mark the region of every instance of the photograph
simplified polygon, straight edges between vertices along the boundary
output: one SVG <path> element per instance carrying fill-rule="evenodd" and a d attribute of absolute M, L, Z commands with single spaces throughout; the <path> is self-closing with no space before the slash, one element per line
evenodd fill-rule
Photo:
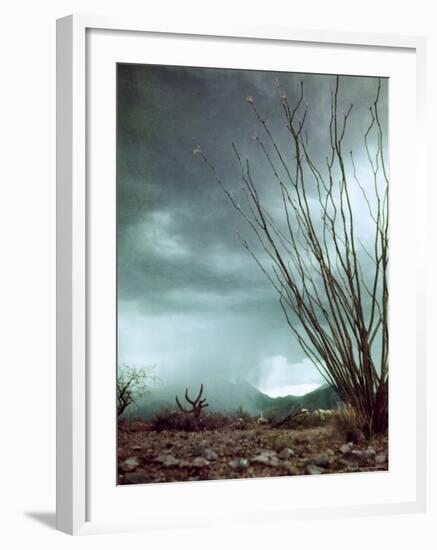
<path fill-rule="evenodd" d="M 117 346 L 116 373 L 117 485 L 376 472 L 389 470 L 389 143 L 388 138 L 389 78 L 226 68 L 118 63 L 116 67 L 116 200 Z"/>

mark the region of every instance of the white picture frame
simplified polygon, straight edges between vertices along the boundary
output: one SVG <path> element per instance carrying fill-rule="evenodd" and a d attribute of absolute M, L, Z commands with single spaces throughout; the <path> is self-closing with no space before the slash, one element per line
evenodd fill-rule
<path fill-rule="evenodd" d="M 90 493 L 96 469 L 93 464 L 92 447 L 90 412 L 96 397 L 96 388 L 90 368 L 94 334 L 90 336 L 90 311 L 99 305 L 93 302 L 90 269 L 94 247 L 89 245 L 89 232 L 96 210 L 91 204 L 89 182 L 92 173 L 87 127 L 93 103 L 89 96 L 90 71 L 94 70 L 97 57 L 90 63 L 87 36 L 94 31 L 106 31 L 117 53 L 115 33 L 129 35 L 133 41 L 144 35 L 159 39 L 162 44 L 168 43 L 164 59 L 171 60 L 176 55 L 170 40 L 184 37 L 201 40 L 224 41 L 249 45 L 262 43 L 274 48 L 276 44 L 311 44 L 319 48 L 334 46 L 344 50 L 358 48 L 369 52 L 390 51 L 413 56 L 415 68 L 414 82 L 415 104 L 406 106 L 413 114 L 415 140 L 414 188 L 411 192 L 416 198 L 415 236 L 424 230 L 425 222 L 421 216 L 425 191 L 423 108 L 424 103 L 425 41 L 422 37 L 344 33 L 278 28 L 237 28 L 231 25 L 229 29 L 201 28 L 175 28 L 167 26 L 152 26 L 137 20 L 73 15 L 58 20 L 57 25 L 57 529 L 73 535 L 117 530 L 148 529 L 166 526 L 204 526 L 216 521 L 253 521 L 261 519 L 275 519 L 399 513 L 424 511 L 426 500 L 426 469 L 425 452 L 426 414 L 425 391 L 425 252 L 418 238 L 414 268 L 416 285 L 411 285 L 412 308 L 416 308 L 414 349 L 415 357 L 415 404 L 414 425 L 415 443 L 410 469 L 412 484 L 407 497 L 376 501 L 355 499 L 354 504 L 322 505 L 302 508 L 284 498 L 273 511 L 253 498 L 257 491 L 277 491 L 278 485 L 274 480 L 245 481 L 244 490 L 241 482 L 219 482 L 150 488 L 153 493 L 155 514 L 146 508 L 134 517 L 128 514 L 118 517 L 115 507 L 99 514 L 96 520 L 90 513 Z M 178 514 L 178 502 L 185 498 L 190 491 L 195 499 L 212 497 L 225 508 L 227 494 L 245 493 L 247 507 L 240 515 L 230 508 L 210 518 L 194 513 Z M 133 487 L 137 491 L 136 504 L 146 497 L 141 488 Z M 164 515 L 164 511 L 169 499 L 177 504 Z M 100 501 L 109 498 L 100 485 L 92 491 L 102 490 Z M 111 208 L 110 200 L 101 202 L 100 210 Z M 111 388 L 109 384 L 102 383 L 102 393 Z M 123 507 L 126 502 L 126 488 L 120 487 L 123 492 Z M 107 458 L 109 464 L 114 464 L 116 456 Z M 108 430 L 106 441 L 114 437 Z M 300 486 L 306 479 L 297 480 Z"/>

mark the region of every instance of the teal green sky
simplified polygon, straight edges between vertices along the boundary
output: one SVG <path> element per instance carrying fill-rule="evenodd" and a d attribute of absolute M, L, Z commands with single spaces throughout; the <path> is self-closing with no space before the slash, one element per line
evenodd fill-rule
<path fill-rule="evenodd" d="M 267 118 L 290 163 L 293 157 L 274 81 L 278 80 L 291 103 L 297 96 L 299 82 L 303 80 L 308 113 L 306 124 L 309 147 L 313 158 L 323 164 L 329 142 L 330 95 L 335 83 L 333 76 L 121 64 L 117 73 L 117 126 L 118 362 L 139 366 L 155 364 L 161 380 L 197 381 L 217 376 L 229 379 L 243 378 L 270 394 L 302 393 L 320 383 L 322 378 L 305 357 L 286 324 L 276 294 L 237 238 L 236 230 L 250 240 L 250 232 L 217 185 L 201 160 L 191 153 L 200 144 L 228 187 L 238 196 L 240 189 L 237 164 L 230 144 L 236 141 L 242 155 L 250 159 L 252 172 L 269 207 L 276 209 L 275 197 L 270 195 L 271 175 L 252 137 L 260 128 L 244 98 L 251 95 Z M 363 136 L 369 122 L 369 106 L 374 99 L 377 83 L 376 78 L 344 77 L 341 81 L 339 110 L 346 111 L 350 103 L 354 103 L 344 147 L 355 151 L 359 175 L 367 182 L 370 176 L 364 157 Z M 364 243 L 371 238 L 367 213 L 357 199 L 356 212 Z M 382 81 L 382 123 L 387 134 L 388 81 Z"/>

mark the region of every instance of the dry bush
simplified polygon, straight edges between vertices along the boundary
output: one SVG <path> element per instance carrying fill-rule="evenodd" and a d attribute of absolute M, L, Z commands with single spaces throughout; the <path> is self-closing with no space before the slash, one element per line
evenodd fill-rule
<path fill-rule="evenodd" d="M 351 442 L 356 443 L 360 441 L 364 438 L 364 423 L 362 419 L 351 405 L 345 405 L 337 410 L 331 415 L 330 420 L 332 427 L 336 434 L 340 435 L 346 442 Z"/>
<path fill-rule="evenodd" d="M 199 430 L 199 422 L 191 415 L 190 415 L 169 409 L 165 409 L 155 414 L 155 415 L 152 421 L 153 428 L 158 432 L 166 430 L 187 431 L 195 431 Z"/>
<path fill-rule="evenodd" d="M 193 415 L 186 413 L 169 409 L 164 409 L 156 414 L 152 421 L 153 428 L 157 431 L 169 430 L 182 431 L 195 431 L 207 429 L 213 430 L 223 428 L 231 423 L 231 419 L 223 413 L 217 412 L 213 412 L 203 415 L 200 419 L 196 419 Z"/>

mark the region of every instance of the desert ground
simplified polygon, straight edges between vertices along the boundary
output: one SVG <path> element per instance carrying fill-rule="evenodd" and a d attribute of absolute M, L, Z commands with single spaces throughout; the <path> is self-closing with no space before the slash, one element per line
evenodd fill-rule
<path fill-rule="evenodd" d="M 386 435 L 367 438 L 339 429 L 333 422 L 325 419 L 308 428 L 306 423 L 292 427 L 275 427 L 267 421 L 244 421 L 240 419 L 218 429 L 204 427 L 191 431 L 156 428 L 153 423 L 142 421 L 124 421 L 119 423 L 118 436 L 118 484 L 137 484 L 167 482 L 232 479 L 379 471 L 388 470 L 388 439 Z"/>

